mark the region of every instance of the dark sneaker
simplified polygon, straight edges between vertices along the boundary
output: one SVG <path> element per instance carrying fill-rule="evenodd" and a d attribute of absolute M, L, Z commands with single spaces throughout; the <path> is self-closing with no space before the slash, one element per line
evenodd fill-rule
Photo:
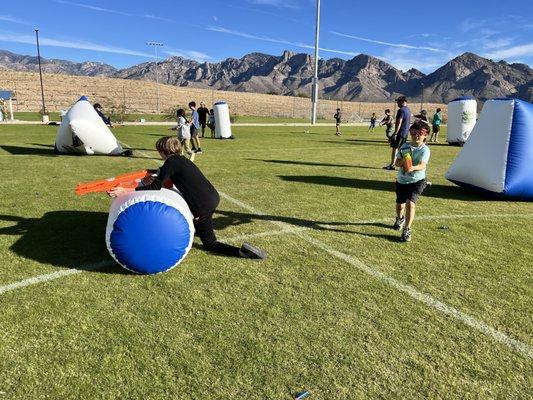
<path fill-rule="evenodd" d="M 402 233 L 400 240 L 400 241 L 405 242 L 410 242 L 411 240 L 411 229 L 409 228 L 405 228 Z"/>
<path fill-rule="evenodd" d="M 403 226 L 405 222 L 405 218 L 403 217 L 397 217 L 393 226 L 393 229 L 399 231 Z"/>
<path fill-rule="evenodd" d="M 252 245 L 246 242 L 241 246 L 240 252 L 239 250 L 239 255 L 244 258 L 257 259 L 265 259 L 267 256 L 266 252 L 265 252 L 259 248 Z"/>
<path fill-rule="evenodd" d="M 395 170 L 395 167 L 392 165 L 388 165 L 384 167 L 383 168 L 383 169 L 388 170 Z"/>
<path fill-rule="evenodd" d="M 198 154 L 202 154 L 203 153 L 201 149 L 202 148 L 198 148 L 195 152 Z"/>

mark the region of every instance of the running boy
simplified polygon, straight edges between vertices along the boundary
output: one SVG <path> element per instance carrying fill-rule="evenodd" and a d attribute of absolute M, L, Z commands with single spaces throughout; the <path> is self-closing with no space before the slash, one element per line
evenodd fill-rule
<path fill-rule="evenodd" d="M 155 146 L 164 162 L 157 175 L 150 184 L 133 189 L 117 187 L 108 192 L 112 198 L 128 192 L 143 190 L 160 190 L 166 180 L 170 179 L 182 195 L 191 210 L 196 233 L 200 238 L 205 249 L 209 251 L 229 256 L 246 258 L 261 259 L 266 258 L 266 253 L 262 250 L 247 243 L 243 244 L 240 248 L 217 241 L 214 230 L 212 217 L 220 200 L 218 192 L 202 173 L 197 166 L 185 157 L 181 156 L 181 145 L 177 137 L 167 136 L 159 139 Z"/>
<path fill-rule="evenodd" d="M 396 155 L 398 151 L 405 142 L 408 136 L 409 125 L 410 123 L 411 113 L 407 105 L 407 100 L 405 96 L 401 96 L 396 99 L 397 105 L 399 108 L 396 115 L 395 128 L 394 133 L 390 140 L 391 154 L 391 160 L 390 164 L 382 168 L 388 170 L 395 170 L 394 164 L 396 159 Z"/>
<path fill-rule="evenodd" d="M 192 151 L 190 145 L 191 138 L 190 131 L 190 124 L 185 117 L 185 113 L 184 109 L 178 109 L 177 111 L 178 123 L 177 127 L 178 135 L 177 135 L 181 145 L 181 155 L 188 154 L 191 161 L 194 161 L 195 155 Z"/>
<path fill-rule="evenodd" d="M 341 134 L 340 130 L 341 118 L 342 117 L 340 108 L 337 108 L 335 113 L 334 116 L 336 123 L 336 131 L 335 135 L 340 136 Z"/>
<path fill-rule="evenodd" d="M 411 136 L 411 143 L 404 143 L 401 147 L 396 158 L 395 165 L 400 168 L 398 172 L 396 184 L 396 219 L 392 229 L 397 230 L 404 228 L 400 239 L 403 243 L 411 240 L 411 228 L 415 215 L 415 204 L 418 198 L 422 193 L 426 186 L 426 170 L 430 155 L 430 149 L 425 143 L 429 130 L 429 126 L 421 121 L 417 121 L 408 129 Z"/>

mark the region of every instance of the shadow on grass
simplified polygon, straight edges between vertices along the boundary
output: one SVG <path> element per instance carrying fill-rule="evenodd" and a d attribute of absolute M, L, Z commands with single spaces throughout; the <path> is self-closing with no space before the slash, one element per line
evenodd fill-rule
<path fill-rule="evenodd" d="M 83 266 L 104 260 L 109 260 L 113 265 L 95 270 L 102 273 L 123 274 L 132 274 L 111 261 L 105 243 L 105 230 L 108 214 L 101 212 L 77 211 L 54 211 L 45 213 L 41 218 L 29 218 L 7 215 L 0 215 L 0 221 L 13 222 L 11 226 L 0 228 L 0 235 L 12 235 L 21 237 L 9 248 L 16 254 L 43 264 L 48 264 L 61 267 L 83 270 L 88 270 Z"/>
<path fill-rule="evenodd" d="M 372 167 L 366 166 L 355 165 L 343 164 L 319 163 L 288 160 L 277 160 L 257 159 L 249 158 L 248 161 L 262 161 L 268 163 L 284 164 L 293 165 L 317 166 L 332 167 L 344 167 L 349 168 L 368 169 L 372 169 L 381 170 L 381 168 Z"/>
<path fill-rule="evenodd" d="M 29 155 L 52 156 L 58 156 L 54 153 L 53 146 L 50 148 L 42 148 L 26 147 L 6 145 L 0 145 L 1 149 L 13 155 Z M 43 145 L 38 145 L 41 146 Z"/>
<path fill-rule="evenodd" d="M 395 192 L 395 187 L 394 183 L 389 181 L 367 180 L 352 178 L 329 176 L 279 176 L 283 181 L 338 187 L 343 187 L 391 192 Z M 428 197 L 444 199 L 448 199 L 466 201 L 486 201 L 488 199 L 477 194 L 469 192 L 461 188 L 454 186 L 449 186 L 434 184 L 423 192 L 423 196 Z"/>
<path fill-rule="evenodd" d="M 370 141 L 362 140 L 355 142 L 356 141 L 341 140 L 337 141 L 333 140 L 324 140 L 319 142 L 324 143 L 333 144 L 350 145 L 371 146 L 383 145 L 384 147 L 388 146 L 388 142 L 384 141 Z"/>
<path fill-rule="evenodd" d="M 265 215 L 260 215 L 240 212 L 217 210 L 215 213 L 214 224 L 215 230 L 219 231 L 231 226 L 237 226 L 255 222 L 256 221 L 282 222 L 297 228 L 307 228 L 318 231 L 324 231 L 344 233 L 361 234 L 361 232 L 347 229 L 339 229 L 335 227 L 364 226 L 372 226 L 380 228 L 391 228 L 393 220 L 392 216 L 390 224 L 380 222 L 356 222 L 318 221 L 285 216 Z M 368 236 L 375 236 L 369 233 Z"/>

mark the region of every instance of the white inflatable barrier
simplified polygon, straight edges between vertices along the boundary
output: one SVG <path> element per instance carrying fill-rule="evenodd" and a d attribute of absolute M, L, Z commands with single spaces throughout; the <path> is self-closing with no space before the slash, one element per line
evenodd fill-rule
<path fill-rule="evenodd" d="M 106 245 L 111 256 L 121 265 L 128 270 L 141 274 L 155 274 L 167 271 L 178 265 L 186 256 L 192 245 L 194 234 L 193 216 L 186 202 L 176 190 L 162 189 L 158 191 L 138 191 L 125 194 L 116 198 L 111 205 L 106 230 Z"/>
<path fill-rule="evenodd" d="M 470 97 L 460 97 L 451 101 L 448 105 L 447 139 L 447 142 L 451 144 L 464 144 L 467 140 L 476 123 L 477 109 L 477 104 L 476 100 Z"/>
<path fill-rule="evenodd" d="M 231 125 L 228 104 L 224 102 L 218 102 L 214 104 L 215 126 L 215 137 L 221 139 L 226 139 L 232 137 Z"/>
<path fill-rule="evenodd" d="M 92 155 L 96 154 L 105 155 L 122 155 L 123 149 L 115 137 L 97 113 L 86 97 L 82 96 L 70 109 L 63 117 L 56 137 L 55 148 L 56 152 L 66 154 L 81 154 Z"/>
<path fill-rule="evenodd" d="M 469 138 L 446 174 L 447 179 L 463 187 L 470 188 L 489 194 L 497 194 L 504 197 L 533 201 L 533 104 L 517 99 L 495 99 L 485 102 L 481 115 Z"/>

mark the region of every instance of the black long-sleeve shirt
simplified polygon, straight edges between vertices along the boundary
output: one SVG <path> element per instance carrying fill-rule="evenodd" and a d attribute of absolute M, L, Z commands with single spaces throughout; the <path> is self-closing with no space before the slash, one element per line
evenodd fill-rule
<path fill-rule="evenodd" d="M 218 205 L 220 200 L 219 194 L 213 186 L 202 173 L 197 166 L 188 159 L 182 156 L 173 155 L 166 159 L 157 176 L 151 184 L 146 186 L 137 187 L 136 190 L 160 190 L 167 179 L 170 179 L 183 196 L 191 211 L 195 217 L 202 217 L 214 211 Z"/>

